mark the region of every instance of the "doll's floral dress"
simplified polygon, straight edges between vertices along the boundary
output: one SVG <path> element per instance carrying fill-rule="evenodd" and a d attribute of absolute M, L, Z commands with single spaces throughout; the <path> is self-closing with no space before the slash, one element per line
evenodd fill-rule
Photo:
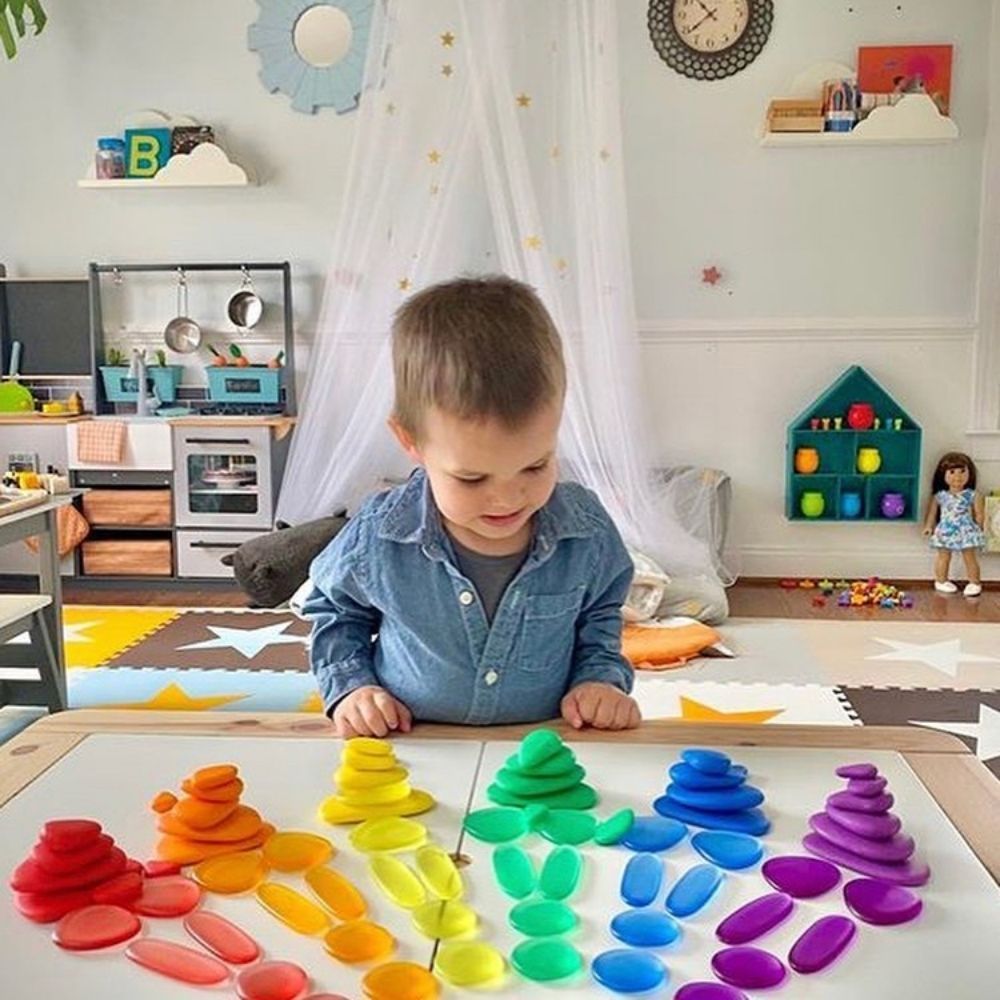
<path fill-rule="evenodd" d="M 967 488 L 958 493 L 947 490 L 938 491 L 935 496 L 940 512 L 939 521 L 932 535 L 930 543 L 931 547 L 956 551 L 973 548 L 982 548 L 985 543 L 984 533 L 975 521 L 973 514 L 975 491 Z"/>

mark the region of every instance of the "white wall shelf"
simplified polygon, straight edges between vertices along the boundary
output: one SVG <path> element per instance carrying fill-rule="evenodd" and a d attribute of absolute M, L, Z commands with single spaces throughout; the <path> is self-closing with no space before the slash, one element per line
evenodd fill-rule
<path fill-rule="evenodd" d="M 245 170 L 231 161 L 221 147 L 211 143 L 202 143 L 187 154 L 174 154 L 153 178 L 97 179 L 92 165 L 87 177 L 77 181 L 78 187 L 91 189 L 231 187 L 247 187 L 251 182 Z"/>

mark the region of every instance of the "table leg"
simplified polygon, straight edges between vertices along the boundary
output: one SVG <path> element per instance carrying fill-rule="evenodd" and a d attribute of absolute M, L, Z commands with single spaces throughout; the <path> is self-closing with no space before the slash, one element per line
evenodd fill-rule
<path fill-rule="evenodd" d="M 39 593 L 51 595 L 51 604 L 40 613 L 44 615 L 52 643 L 59 672 L 57 683 L 62 691 L 67 690 L 65 660 L 63 640 L 61 583 L 57 528 L 57 509 L 49 509 L 44 516 L 44 527 L 39 536 Z"/>

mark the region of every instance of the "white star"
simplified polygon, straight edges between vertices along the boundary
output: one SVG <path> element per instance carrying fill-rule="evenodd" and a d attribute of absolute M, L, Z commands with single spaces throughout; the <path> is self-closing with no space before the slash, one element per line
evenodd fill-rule
<path fill-rule="evenodd" d="M 87 630 L 102 623 L 98 621 L 90 621 L 92 622 L 68 623 L 64 623 L 63 628 L 63 635 L 64 643 L 92 643 L 95 641 L 92 637 L 82 634 Z"/>
<path fill-rule="evenodd" d="M 978 721 L 974 723 L 913 721 L 912 724 L 931 728 L 956 735 L 968 737 L 976 741 L 976 754 L 979 760 L 985 763 L 1000 756 L 1000 712 L 980 702 Z"/>
<path fill-rule="evenodd" d="M 902 661 L 923 663 L 952 677 L 957 677 L 960 664 L 981 662 L 996 663 L 1000 660 L 986 655 L 961 652 L 960 640 L 955 639 L 925 644 L 899 641 L 876 638 L 875 641 L 889 647 L 891 652 L 865 657 L 869 660 Z"/>
<path fill-rule="evenodd" d="M 290 644 L 307 644 L 308 637 L 282 634 L 292 623 L 288 621 L 254 629 L 231 628 L 227 627 L 207 626 L 208 630 L 214 633 L 216 638 L 179 647 L 179 650 L 222 648 L 232 648 L 249 660 L 271 645 Z"/>

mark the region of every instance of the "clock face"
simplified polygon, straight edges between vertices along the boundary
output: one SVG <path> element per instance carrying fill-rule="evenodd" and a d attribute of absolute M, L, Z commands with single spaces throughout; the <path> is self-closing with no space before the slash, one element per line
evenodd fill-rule
<path fill-rule="evenodd" d="M 736 44 L 746 29 L 750 18 L 749 0 L 676 0 L 673 11 L 673 24 L 677 33 L 684 42 L 697 52 L 703 53 L 720 52 Z"/>

